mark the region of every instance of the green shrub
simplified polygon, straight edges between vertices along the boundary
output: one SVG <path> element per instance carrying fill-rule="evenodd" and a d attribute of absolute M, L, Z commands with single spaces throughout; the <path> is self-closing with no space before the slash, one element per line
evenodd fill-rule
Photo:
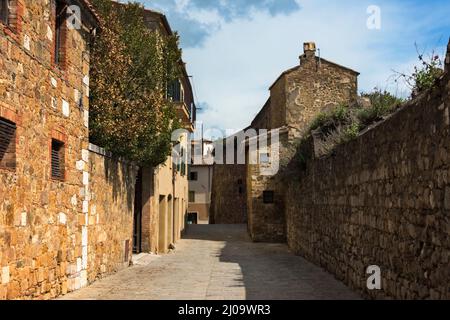
<path fill-rule="evenodd" d="M 386 91 L 382 91 L 376 88 L 370 93 L 362 93 L 361 96 L 369 99 L 372 107 L 366 108 L 360 108 L 357 112 L 357 117 L 360 121 L 363 127 L 371 124 L 377 121 L 381 120 L 386 116 L 391 113 L 399 107 L 405 100 L 396 97 L 390 93 Z"/>
<path fill-rule="evenodd" d="M 364 107 L 356 104 L 351 106 L 341 105 L 327 112 L 323 112 L 317 115 L 311 123 L 308 134 L 314 133 L 320 137 L 320 141 L 318 141 L 317 149 L 320 154 L 328 154 L 338 145 L 355 139 L 364 128 L 382 119 L 397 109 L 400 104 L 403 103 L 403 99 L 398 98 L 386 91 L 376 89 L 372 92 L 368 93 L 362 93 L 361 96 L 370 100 L 370 107 Z"/>

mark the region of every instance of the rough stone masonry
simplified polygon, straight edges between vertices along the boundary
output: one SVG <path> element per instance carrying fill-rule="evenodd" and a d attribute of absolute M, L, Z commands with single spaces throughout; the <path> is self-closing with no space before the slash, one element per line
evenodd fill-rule
<path fill-rule="evenodd" d="M 7 149 L 8 162 L 0 161 L 0 299 L 33 298 L 47 299 L 87 285 L 88 254 L 88 215 L 90 195 L 89 153 L 88 149 L 89 41 L 97 22 L 95 15 L 83 0 L 76 3 L 82 4 L 83 29 L 69 29 L 64 23 L 57 25 L 58 1 L 38 0 L 11 0 L 8 23 L 0 23 L 0 122 L 3 128 L 10 128 L 9 134 L 2 133 L 2 142 Z"/>
<path fill-rule="evenodd" d="M 348 285 L 368 297 L 375 298 L 419 299 L 450 299 L 450 107 L 450 53 L 447 53 L 445 73 L 432 88 L 406 104 L 389 118 L 361 134 L 357 139 L 338 147 L 332 155 L 325 158 L 315 158 L 314 141 L 310 141 L 306 170 L 300 168 L 288 187 L 286 215 L 288 244 L 294 251 L 326 269 Z M 371 264 L 381 267 L 382 290 L 369 290 L 366 286 L 369 275 L 365 272 Z"/>

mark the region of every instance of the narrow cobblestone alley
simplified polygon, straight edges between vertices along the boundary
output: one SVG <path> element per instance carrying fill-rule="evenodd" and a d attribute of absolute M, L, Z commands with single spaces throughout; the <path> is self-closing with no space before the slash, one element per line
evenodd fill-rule
<path fill-rule="evenodd" d="M 162 300 L 222 300 L 267 299 L 271 300 L 286 299 L 356 299 L 360 297 L 320 268 L 289 252 L 286 245 L 280 244 L 252 243 L 247 235 L 246 225 L 192 225 L 183 240 L 178 243 L 176 251 L 170 254 L 159 256 L 145 255 L 136 261 L 134 266 L 97 282 L 89 287 L 62 297 L 62 299 L 91 299 Z"/>

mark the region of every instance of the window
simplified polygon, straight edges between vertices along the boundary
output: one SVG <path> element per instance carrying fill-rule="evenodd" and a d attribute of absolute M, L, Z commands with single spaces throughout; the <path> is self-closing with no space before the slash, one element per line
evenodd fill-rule
<path fill-rule="evenodd" d="M 274 202 L 274 191 L 264 191 L 263 194 L 263 202 L 266 204 L 273 204 Z"/>
<path fill-rule="evenodd" d="M 9 23 L 9 0 L 0 0 L 0 22 L 6 25 L 10 24 Z"/>
<path fill-rule="evenodd" d="M 16 166 L 16 126 L 14 123 L 7 120 L 3 118 L 0 118 L 0 168 L 7 168 L 14 169 Z"/>
<path fill-rule="evenodd" d="M 269 153 L 260 153 L 260 164 L 269 164 L 270 162 L 270 157 Z"/>
<path fill-rule="evenodd" d="M 54 59 L 54 64 L 64 68 L 65 56 L 65 50 L 64 50 L 66 34 L 66 30 L 65 25 L 67 8 L 66 4 L 62 1 L 56 0 L 55 21 L 55 36 Z"/>
<path fill-rule="evenodd" d="M 238 179 L 238 183 L 237 181 L 238 185 L 242 185 L 243 184 L 243 180 L 242 179 Z"/>
<path fill-rule="evenodd" d="M 195 191 L 189 191 L 189 202 L 194 203 L 195 203 Z"/>
<path fill-rule="evenodd" d="M 183 146 L 181 149 L 181 176 L 186 176 L 186 172 L 188 171 L 187 164 L 187 153 L 185 148 Z"/>
<path fill-rule="evenodd" d="M 64 166 L 65 166 L 64 143 L 54 139 L 52 139 L 51 152 L 51 174 L 53 179 L 63 180 L 64 178 L 65 169 Z"/>
<path fill-rule="evenodd" d="M 190 180 L 193 181 L 197 181 L 198 179 L 198 172 L 190 172 Z"/>
<path fill-rule="evenodd" d="M 241 186 L 239 186 L 239 194 L 242 195 L 243 193 L 243 187 Z"/>
<path fill-rule="evenodd" d="M 182 89 L 181 84 L 179 80 L 174 80 L 176 81 L 172 81 L 168 86 L 167 93 L 168 98 L 172 100 L 174 102 L 182 102 L 183 94 L 184 94 Z"/>

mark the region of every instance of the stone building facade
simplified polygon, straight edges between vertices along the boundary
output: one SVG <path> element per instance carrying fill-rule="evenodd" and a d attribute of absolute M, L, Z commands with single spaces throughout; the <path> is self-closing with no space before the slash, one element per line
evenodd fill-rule
<path fill-rule="evenodd" d="M 191 142 L 191 158 L 188 176 L 189 182 L 189 201 L 187 222 L 191 224 L 208 224 L 210 220 L 211 193 L 212 187 L 213 163 L 213 158 L 212 154 L 214 147 L 213 142 L 208 140 L 203 139 L 203 140 Z M 196 152 L 198 152 L 199 156 L 195 156 Z"/>
<path fill-rule="evenodd" d="M 307 130 L 312 119 L 319 113 L 327 109 L 333 108 L 341 104 L 348 104 L 357 99 L 357 78 L 359 73 L 324 59 L 316 55 L 316 48 L 314 43 L 304 43 L 304 54 L 300 56 L 300 65 L 283 72 L 270 88 L 270 98 L 252 122 L 250 128 L 255 130 L 259 134 L 261 129 L 269 130 L 268 136 L 270 140 L 271 134 L 270 130 L 277 130 L 279 135 L 279 143 L 273 145 L 271 150 L 270 141 L 267 148 L 257 148 L 257 150 L 249 150 L 250 156 L 257 160 L 257 164 L 252 164 L 247 161 L 247 205 L 250 236 L 256 241 L 267 241 L 284 242 L 286 238 L 285 203 L 285 182 L 282 177 L 284 169 L 294 155 L 297 143 Z M 275 175 L 261 175 L 265 161 L 268 165 L 277 162 L 278 169 Z"/>
<path fill-rule="evenodd" d="M 0 22 L 0 236 L 0 299 L 31 298 L 51 298 L 86 285 L 88 280 L 89 248 L 88 233 L 89 187 L 90 182 L 88 141 L 89 91 L 89 43 L 97 24 L 97 19 L 88 1 L 68 1 L 81 9 L 81 28 L 71 28 L 65 22 L 65 3 L 59 1 L 37 0 L 10 0 L 8 10 Z"/>
<path fill-rule="evenodd" d="M 130 265 L 133 251 L 163 253 L 168 251 L 169 245 L 177 240 L 185 226 L 188 193 L 187 162 L 188 134 L 193 128 L 195 109 L 191 86 L 185 68 L 180 81 L 175 101 L 179 118 L 186 129 L 173 143 L 183 147 L 158 168 L 140 168 L 124 159 L 118 159 L 96 146 L 89 144 L 89 70 L 90 42 L 97 32 L 98 19 L 92 5 L 86 0 L 61 1 L 55 0 L 10 0 L 7 15 L 1 10 L 0 18 L 0 299 L 50 299 L 85 286 L 94 281 Z M 151 12 L 152 16 L 161 20 L 160 25 L 171 33 L 167 20 L 162 14 Z M 80 16 L 72 19 L 72 11 L 67 8 L 80 9 Z M 79 28 L 70 22 L 82 22 Z"/>
<path fill-rule="evenodd" d="M 175 152 L 167 158 L 166 162 L 156 168 L 142 167 L 142 211 L 137 213 L 138 215 L 134 233 L 138 243 L 135 243 L 135 252 L 167 253 L 181 237 L 186 225 L 186 217 L 188 205 L 188 148 L 190 148 L 189 135 L 194 129 L 196 110 L 192 87 L 184 62 L 181 62 L 182 75 L 178 81 L 171 85 L 171 91 L 168 97 L 176 104 L 177 114 L 185 131 L 172 142 L 177 146 Z M 171 36 L 173 32 L 165 15 L 156 11 L 145 9 L 144 18 L 149 29 L 159 32 L 164 36 Z"/>
<path fill-rule="evenodd" d="M 337 147 L 331 156 L 316 158 L 314 139 L 310 140 L 305 168 L 298 170 L 287 189 L 287 238 L 290 248 L 307 259 L 325 268 L 339 279 L 365 296 L 376 299 L 394 298 L 399 299 L 450 299 L 450 142 L 449 138 L 450 132 L 450 42 L 444 75 L 436 82 L 435 86 L 404 105 L 387 119 L 364 131 L 356 139 Z M 379 266 L 381 274 L 381 290 L 367 290 L 367 268 L 372 265 Z"/>

